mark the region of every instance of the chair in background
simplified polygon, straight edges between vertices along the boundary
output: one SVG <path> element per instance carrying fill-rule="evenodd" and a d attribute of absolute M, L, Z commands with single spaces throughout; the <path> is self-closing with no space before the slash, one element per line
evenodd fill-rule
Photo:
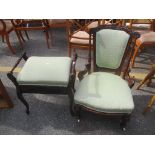
<path fill-rule="evenodd" d="M 12 69 L 7 75 L 10 80 L 12 81 L 16 88 L 17 96 L 26 107 L 26 113 L 29 114 L 29 105 L 23 96 L 23 93 L 29 93 L 50 94 L 68 94 L 71 103 L 73 99 L 74 88 L 74 84 L 76 75 L 75 66 L 76 61 L 76 57 L 75 55 L 74 60 L 68 57 L 39 57 L 33 56 L 29 58 L 25 55 L 27 54 L 25 52 L 22 56 L 16 63 Z M 23 67 L 19 74 L 17 75 L 17 79 L 13 74 L 14 70 L 21 61 L 23 58 L 26 62 Z"/>
<path fill-rule="evenodd" d="M 125 80 L 128 72 L 131 58 L 131 54 L 134 48 L 135 40 L 139 37 L 139 33 L 134 33 L 125 27 L 121 27 L 112 25 L 104 25 L 90 30 L 90 36 L 94 35 L 93 36 L 93 61 L 92 68 L 93 72 L 84 77 L 80 83 L 75 93 L 74 97 L 74 101 L 72 104 L 72 109 L 74 114 L 80 119 L 80 113 L 81 109 L 83 109 L 100 114 L 121 116 L 121 121 L 120 126 L 124 131 L 127 122 L 134 108 L 133 98 L 128 84 Z M 91 42 L 91 38 L 89 38 L 89 42 Z M 91 47 L 89 51 L 91 54 Z M 118 75 L 111 74 L 113 73 Z"/>
<path fill-rule="evenodd" d="M 17 20 L 11 20 L 12 24 L 13 24 L 15 29 L 19 34 L 23 41 L 25 41 L 23 37 L 21 36 L 21 32 L 24 31 L 25 31 L 25 33 L 28 39 L 29 39 L 29 37 L 27 33 L 27 31 L 36 30 L 42 30 L 45 34 L 47 46 L 49 49 L 50 47 L 49 38 L 50 40 L 48 30 L 49 28 L 47 24 L 46 20 L 36 19 L 38 20 L 34 19 L 33 20 L 29 19 L 19 19 Z"/>
<path fill-rule="evenodd" d="M 21 47 L 22 47 L 22 43 L 20 35 L 18 33 L 14 28 L 11 22 L 11 20 L 4 20 L 0 19 L 0 34 L 2 38 L 3 43 L 6 39 L 6 42 L 10 50 L 14 55 L 15 53 L 15 51 L 10 42 L 10 38 L 9 37 L 10 33 L 14 31 L 16 34 L 19 41 Z"/>
<path fill-rule="evenodd" d="M 155 64 L 153 64 L 151 70 L 150 71 L 146 76 L 140 83 L 137 87 L 136 89 L 138 89 L 136 90 L 140 89 L 141 86 L 145 84 L 147 84 L 147 87 L 150 83 L 151 84 L 153 77 L 154 79 L 155 71 Z"/>
<path fill-rule="evenodd" d="M 66 32 L 67 30 L 67 20 L 65 19 L 49 19 L 45 20 L 48 26 L 51 31 L 50 30 L 51 40 L 51 42 L 53 37 L 52 36 L 52 29 L 55 28 L 66 28 Z"/>
<path fill-rule="evenodd" d="M 76 20 L 68 20 L 67 23 L 68 39 L 68 54 L 70 58 L 72 56 L 72 52 L 73 50 L 75 51 L 76 49 L 89 50 L 90 45 L 92 47 L 92 41 L 91 44 L 89 44 L 89 29 L 93 28 L 91 27 L 95 27 L 101 24 L 100 23 L 99 21 L 90 20 L 92 21 L 86 20 L 85 21 L 83 25 L 79 22 Z M 75 29 L 76 27 L 76 31 Z"/>
<path fill-rule="evenodd" d="M 139 51 L 140 51 L 144 48 L 150 46 L 155 46 L 155 33 L 154 29 L 155 25 L 155 20 L 141 20 L 143 21 L 139 20 L 135 20 L 131 19 L 128 25 L 128 27 L 140 33 L 141 34 L 140 38 L 138 38 L 136 42 L 136 46 L 133 57 L 132 56 L 131 66 L 134 67 L 135 59 Z M 136 21 L 138 22 L 135 22 Z"/>

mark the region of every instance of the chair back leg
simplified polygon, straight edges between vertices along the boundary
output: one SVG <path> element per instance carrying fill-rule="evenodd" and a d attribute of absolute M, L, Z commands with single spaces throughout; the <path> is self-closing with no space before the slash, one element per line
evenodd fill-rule
<path fill-rule="evenodd" d="M 6 38 L 6 42 L 10 50 L 14 55 L 15 53 L 15 51 L 11 44 L 9 39 L 9 35 L 7 33 Z"/>

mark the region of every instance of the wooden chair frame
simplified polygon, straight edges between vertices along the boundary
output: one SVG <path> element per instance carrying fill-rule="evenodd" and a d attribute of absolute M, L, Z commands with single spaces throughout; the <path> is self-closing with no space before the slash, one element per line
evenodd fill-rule
<path fill-rule="evenodd" d="M 82 31 L 89 32 L 89 30 L 87 28 L 88 25 L 94 21 L 90 21 L 84 25 L 79 24 L 76 20 L 72 20 L 72 21 L 71 23 L 68 19 L 67 21 L 67 25 L 68 37 L 68 54 L 70 58 L 72 54 L 72 49 L 73 49 L 75 53 L 75 49 L 88 50 L 89 50 L 89 47 L 93 48 L 91 47 L 94 47 L 90 44 L 84 44 L 72 43 L 70 42 L 71 38 L 81 39 L 84 40 L 88 40 L 89 42 L 89 38 L 79 37 L 72 36 L 79 31 Z M 73 25 L 78 27 L 78 30 L 77 30 L 73 32 L 72 27 L 73 29 Z M 98 20 L 98 24 L 100 25 L 100 20 Z"/>
<path fill-rule="evenodd" d="M 25 31 L 26 36 L 29 41 L 29 37 L 27 31 L 32 30 L 41 30 L 45 32 L 46 41 L 48 49 L 49 47 L 50 49 L 49 37 L 48 28 L 49 30 L 48 24 L 46 20 L 36 19 L 38 20 L 29 20 L 18 19 L 14 20 L 11 20 L 12 24 L 13 24 L 15 29 L 19 34 L 22 40 L 25 42 L 25 39 L 22 37 L 21 32 L 21 31 Z M 39 23 L 42 25 L 40 26 L 28 26 L 33 23 Z"/>
<path fill-rule="evenodd" d="M 136 41 L 136 46 L 131 62 L 131 67 L 134 67 L 135 61 L 136 58 L 139 51 L 140 49 L 141 51 L 144 47 L 155 46 L 155 42 L 146 42 L 142 43 L 139 39 Z M 137 22 L 139 23 L 134 22 L 134 19 L 130 19 L 130 22 L 128 23 L 130 23 L 128 27 L 131 29 L 132 29 L 132 25 L 135 24 L 150 24 L 150 31 L 154 31 L 155 33 L 155 19 L 147 19 L 148 21 L 148 23 L 142 22 Z"/>
<path fill-rule="evenodd" d="M 1 31 L 0 29 L 0 34 L 2 37 L 2 39 L 3 43 L 6 38 L 6 42 L 11 52 L 14 54 L 16 53 L 10 42 L 9 35 L 12 31 L 15 31 L 16 34 L 20 44 L 20 45 L 22 49 L 22 44 L 21 37 L 17 31 L 15 30 L 13 26 L 12 27 L 8 32 L 6 29 L 6 25 L 5 20 L 0 19 L 0 23 L 1 23 L 3 27 Z"/>
<path fill-rule="evenodd" d="M 96 28 L 91 29 L 89 33 L 90 34 L 90 38 L 92 35 L 93 37 L 93 57 L 93 72 L 104 71 L 116 71 L 114 72 L 118 75 L 120 75 L 123 70 L 123 80 L 128 75 L 129 71 L 129 66 L 133 50 L 134 50 L 135 42 L 136 39 L 140 36 L 139 33 L 135 32 L 132 31 L 125 27 L 122 27 L 114 25 L 103 25 Z M 124 31 L 130 35 L 130 37 L 127 45 L 125 51 L 120 67 L 114 70 L 115 69 L 111 69 L 101 68 L 96 65 L 96 33 L 103 29 L 108 29 L 119 30 Z M 120 117 L 121 115 L 121 121 L 120 125 L 123 130 L 125 130 L 126 125 L 129 120 L 130 116 L 130 114 L 122 113 L 115 113 L 117 114 L 112 113 L 108 113 L 98 112 L 94 110 L 88 108 L 81 105 L 78 105 L 74 103 L 71 105 L 73 105 L 72 109 L 74 114 L 78 116 L 78 120 L 80 120 L 80 113 L 81 109 L 82 109 L 93 112 L 97 114 L 106 115 L 118 116 Z M 89 54 L 91 60 L 91 48 L 89 48 Z M 89 40 L 90 43 L 91 39 L 91 38 Z M 88 71 L 89 73 L 92 71 Z M 125 67 L 125 69 L 122 68 Z"/>
<path fill-rule="evenodd" d="M 72 63 L 70 71 L 69 82 L 67 87 L 48 86 L 30 85 L 21 85 L 17 82 L 16 78 L 13 74 L 14 69 L 16 68 L 22 59 L 26 60 L 25 61 L 29 58 L 26 55 L 26 53 L 24 53 L 21 58 L 18 59 L 18 60 L 10 72 L 7 74 L 8 78 L 12 81 L 16 88 L 16 91 L 18 99 L 26 106 L 26 113 L 29 114 L 29 105 L 25 99 L 24 100 L 23 93 L 31 93 L 48 94 L 68 94 L 70 101 L 70 110 L 72 106 L 73 105 L 71 105 L 73 101 L 74 88 L 74 84 L 76 76 L 76 72 L 75 68 L 77 56 L 75 55 L 73 60 Z M 71 112 L 72 114 L 72 111 Z"/>

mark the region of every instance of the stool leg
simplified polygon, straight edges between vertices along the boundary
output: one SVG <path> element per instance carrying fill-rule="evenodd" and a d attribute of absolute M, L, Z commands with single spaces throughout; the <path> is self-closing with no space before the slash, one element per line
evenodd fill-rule
<path fill-rule="evenodd" d="M 27 102 L 24 98 L 22 94 L 22 93 L 17 90 L 17 95 L 19 99 L 26 107 L 26 113 L 29 114 L 30 113 L 29 108 L 29 106 Z"/>
<path fill-rule="evenodd" d="M 152 101 L 149 101 L 146 108 L 145 109 L 144 108 L 143 115 L 147 114 L 145 113 L 148 112 L 152 107 L 155 103 L 155 95 L 154 95 L 151 100 Z"/>

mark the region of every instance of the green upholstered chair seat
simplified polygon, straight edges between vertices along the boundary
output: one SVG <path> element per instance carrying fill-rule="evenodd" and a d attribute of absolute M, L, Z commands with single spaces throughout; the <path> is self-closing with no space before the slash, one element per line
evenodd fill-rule
<path fill-rule="evenodd" d="M 79 86 L 76 91 L 74 96 L 75 104 L 81 105 L 85 107 L 99 112 L 112 113 L 131 113 L 134 108 L 134 105 L 132 96 L 130 88 L 128 86 L 127 82 L 124 80 L 119 76 L 110 73 L 100 72 L 95 72 L 87 76 L 80 82 Z"/>
<path fill-rule="evenodd" d="M 108 29 L 104 29 L 99 31 L 96 33 L 96 63 L 98 67 L 103 67 L 112 69 L 116 69 L 121 66 L 120 65 L 122 61 L 123 56 L 126 49 L 126 47 L 128 43 L 129 37 L 130 37 L 129 34 L 123 31 L 117 30 Z"/>
<path fill-rule="evenodd" d="M 18 83 L 21 85 L 35 85 L 52 86 L 58 86 L 65 87 L 68 85 L 70 72 L 71 64 L 72 61 L 71 58 L 67 57 L 30 57 L 26 62 L 20 73 L 18 74 L 17 79 Z"/>

